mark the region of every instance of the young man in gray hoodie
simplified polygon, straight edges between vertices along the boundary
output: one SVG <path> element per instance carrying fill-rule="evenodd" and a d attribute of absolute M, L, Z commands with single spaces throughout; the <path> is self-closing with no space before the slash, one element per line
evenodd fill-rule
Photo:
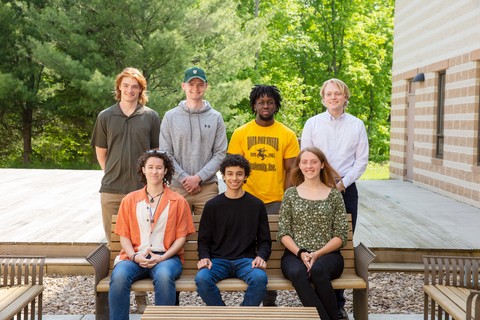
<path fill-rule="evenodd" d="M 225 127 L 222 115 L 211 107 L 208 101 L 203 100 L 203 96 L 207 88 L 207 80 L 204 70 L 196 66 L 186 70 L 182 84 L 182 88 L 186 94 L 186 100 L 181 101 L 178 106 L 168 111 L 165 115 L 162 123 L 160 135 L 160 149 L 165 151 L 173 157 L 175 168 L 175 173 L 170 188 L 181 195 L 188 201 L 192 214 L 201 215 L 205 204 L 209 200 L 218 195 L 218 184 L 216 174 L 219 169 L 221 162 L 226 155 L 227 139 Z"/>

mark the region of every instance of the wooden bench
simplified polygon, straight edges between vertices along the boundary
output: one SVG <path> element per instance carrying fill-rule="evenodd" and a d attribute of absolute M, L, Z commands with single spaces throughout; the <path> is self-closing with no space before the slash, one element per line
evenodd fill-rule
<path fill-rule="evenodd" d="M 373 253 L 361 243 L 354 249 L 352 232 L 349 231 L 347 246 L 341 250 L 345 263 L 345 268 L 341 277 L 332 281 L 334 289 L 353 289 L 354 318 L 360 320 L 368 319 L 368 266 L 375 257 Z M 108 300 L 109 282 L 114 260 L 121 248 L 118 236 L 112 233 L 112 251 L 102 244 L 86 258 L 95 269 L 96 318 L 97 319 L 108 319 L 109 313 Z M 276 236 L 278 229 L 278 215 L 269 215 L 269 223 L 272 240 L 272 254 L 267 263 L 268 290 L 294 290 L 290 280 L 284 277 L 281 270 L 281 258 L 285 250 L 284 246 L 276 241 Z M 184 256 L 185 260 L 181 277 L 176 282 L 176 291 L 196 291 L 195 276 L 198 271 L 197 266 L 198 259 L 197 244 L 197 232 L 187 238 L 188 242 L 184 247 L 185 251 Z M 221 291 L 245 291 L 248 285 L 240 279 L 234 278 L 221 281 L 217 285 Z M 151 279 L 144 279 L 133 283 L 131 291 L 154 291 Z M 201 216 L 192 216 L 197 231 Z M 115 230 L 116 216 L 112 220 L 112 231 Z M 348 214 L 350 229 L 352 231 L 351 218 Z M 285 314 L 291 308 L 281 308 Z"/>
<path fill-rule="evenodd" d="M 36 311 L 40 320 L 42 319 L 42 300 L 44 287 L 43 284 L 43 268 L 46 257 L 4 256 L 0 256 L 0 319 L 13 319 L 16 315 L 16 319 L 29 319 L 29 313 L 32 320 L 35 316 Z M 38 310 L 34 307 L 38 304 Z"/>
<path fill-rule="evenodd" d="M 253 319 L 268 320 L 274 320 L 319 319 L 316 308 L 312 307 L 297 307 L 287 308 L 291 312 L 286 313 L 284 308 L 269 308 L 247 307 L 234 306 L 220 307 L 192 306 L 184 306 L 180 308 L 169 306 L 147 306 L 145 311 L 140 320 L 165 319 L 180 319 L 191 320 L 194 314 L 193 319 L 198 320 L 223 319 L 236 320 L 249 320 Z"/>
<path fill-rule="evenodd" d="M 440 256 L 423 256 L 425 276 L 424 295 L 424 320 L 428 319 L 429 309 L 431 319 L 435 319 L 435 309 L 437 309 L 437 318 L 442 320 L 442 313 L 445 317 L 443 318 L 448 320 L 450 315 L 455 320 L 480 320 L 480 285 L 479 280 L 480 258 L 468 257 Z"/>

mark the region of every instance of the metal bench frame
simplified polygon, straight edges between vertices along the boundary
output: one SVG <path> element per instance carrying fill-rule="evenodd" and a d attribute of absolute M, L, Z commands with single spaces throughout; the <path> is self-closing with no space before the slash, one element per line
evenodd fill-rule
<path fill-rule="evenodd" d="M 455 319 L 480 320 L 480 287 L 479 279 L 480 257 L 433 256 L 423 256 L 425 277 L 424 294 L 424 319 L 428 320 L 429 310 L 431 319 L 435 319 L 435 309 L 437 304 L 437 319 L 449 319 L 450 316 Z M 472 312 L 472 306 L 475 306 L 475 313 Z M 461 293 L 462 297 L 455 293 Z M 465 301 L 462 299 L 466 297 Z"/>
<path fill-rule="evenodd" d="M 21 294 L 15 295 L 15 300 L 12 301 L 12 296 L 6 297 L 0 311 L 0 319 L 28 319 L 30 313 L 30 318 L 34 318 L 37 311 L 38 320 L 42 320 L 43 280 L 45 257 L 33 256 L 0 255 L 0 275 L 1 281 L 0 289 L 8 290 L 21 289 Z"/>

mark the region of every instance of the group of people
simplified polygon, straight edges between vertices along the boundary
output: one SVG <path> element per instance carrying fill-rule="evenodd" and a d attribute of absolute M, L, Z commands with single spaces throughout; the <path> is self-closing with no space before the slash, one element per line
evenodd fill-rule
<path fill-rule="evenodd" d="M 92 137 L 98 160 L 104 172 L 100 191 L 104 227 L 109 247 L 112 215 L 118 215 L 115 233 L 120 236 L 122 250 L 116 260 L 111 279 L 109 297 L 111 319 L 128 319 L 131 283 L 150 276 L 153 280 L 156 305 L 173 305 L 179 301 L 174 282 L 182 273 L 183 249 L 187 236 L 195 231 L 191 215 L 201 215 L 198 233 L 198 272 L 195 280 L 198 293 L 207 305 L 217 306 L 224 305 L 216 282 L 236 276 L 248 284 L 242 306 L 275 306 L 276 291 L 267 291 L 268 280 L 265 270 L 271 251 L 271 241 L 267 215 L 279 214 L 279 231 L 276 239 L 286 247 L 280 266 L 286 278 L 290 279 L 303 305 L 317 308 L 321 319 L 347 319 L 342 291 L 334 291 L 330 282 L 343 273 L 343 258 L 339 250 L 346 244 L 348 231 L 346 212 L 352 214 L 353 230 L 356 222 L 358 198 L 355 182 L 365 171 L 368 161 L 368 141 L 363 121 L 344 112 L 350 95 L 347 85 L 338 79 L 330 79 L 323 84 L 320 92 L 326 111 L 306 121 L 301 140 L 302 151 L 293 131 L 273 118 L 283 104 L 280 92 L 275 86 L 255 85 L 250 94 L 250 105 L 256 118 L 235 130 L 228 145 L 223 117 L 203 97 L 208 85 L 206 74 L 201 68 L 194 67 L 187 70 L 181 85 L 187 98 L 168 111 L 162 121 L 155 111 L 145 106 L 148 100 L 146 80 L 137 69 L 127 68 L 117 76 L 115 86 L 117 103 L 99 114 Z M 220 170 L 227 188 L 224 193 L 219 194 L 216 173 Z"/>

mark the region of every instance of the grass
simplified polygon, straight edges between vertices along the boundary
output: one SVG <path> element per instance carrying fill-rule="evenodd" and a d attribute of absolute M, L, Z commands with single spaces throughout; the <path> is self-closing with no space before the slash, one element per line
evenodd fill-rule
<path fill-rule="evenodd" d="M 28 169 L 60 169 L 81 170 L 101 170 L 101 167 L 97 164 L 93 164 L 80 162 L 72 163 L 45 163 L 34 161 L 30 164 L 25 164 L 21 161 L 17 160 L 18 161 L 3 162 L 5 163 L 0 164 L 0 168 L 16 168 L 21 169 L 19 168 Z"/>
<path fill-rule="evenodd" d="M 389 178 L 389 164 L 388 162 L 381 164 L 370 162 L 367 167 L 366 171 L 361 177 L 359 180 L 388 180 Z"/>

